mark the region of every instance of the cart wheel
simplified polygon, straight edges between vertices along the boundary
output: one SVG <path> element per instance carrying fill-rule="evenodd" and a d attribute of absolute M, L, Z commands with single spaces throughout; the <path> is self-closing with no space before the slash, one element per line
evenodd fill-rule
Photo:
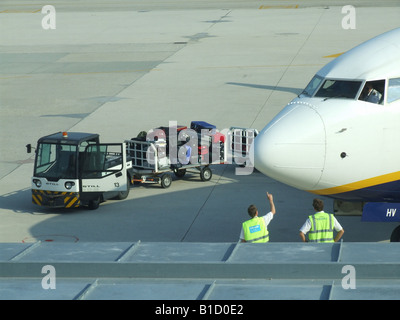
<path fill-rule="evenodd" d="M 181 178 L 185 175 L 186 171 L 186 169 L 178 169 L 174 170 L 174 173 L 176 177 Z"/>
<path fill-rule="evenodd" d="M 202 168 L 200 172 L 200 176 L 202 181 L 208 181 L 210 180 L 212 176 L 212 172 L 210 168 L 209 167 L 205 167 L 203 168 Z"/>
<path fill-rule="evenodd" d="M 167 174 L 162 175 L 161 180 L 161 186 L 164 188 L 169 188 L 172 183 L 172 179 L 171 175 L 167 173 Z"/>

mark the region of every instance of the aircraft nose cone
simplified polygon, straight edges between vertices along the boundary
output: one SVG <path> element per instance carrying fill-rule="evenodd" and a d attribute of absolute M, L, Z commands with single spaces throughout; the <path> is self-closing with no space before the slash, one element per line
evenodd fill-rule
<path fill-rule="evenodd" d="M 324 124 L 320 115 L 313 106 L 305 103 L 296 102 L 290 104 L 281 111 L 260 133 L 255 140 L 254 147 L 254 163 L 257 170 L 276 180 L 303 190 L 310 190 L 319 182 L 324 168 L 326 147 L 325 144 L 326 137 Z"/>

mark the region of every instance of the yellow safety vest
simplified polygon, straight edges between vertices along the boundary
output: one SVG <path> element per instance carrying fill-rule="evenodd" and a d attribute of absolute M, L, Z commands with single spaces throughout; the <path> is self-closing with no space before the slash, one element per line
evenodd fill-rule
<path fill-rule="evenodd" d="M 334 226 L 334 218 L 333 214 L 329 214 L 324 212 L 319 212 L 315 214 L 310 216 L 309 217 L 311 224 L 311 228 L 308 234 L 309 242 L 318 242 L 325 243 L 334 242 L 333 234 Z"/>
<path fill-rule="evenodd" d="M 269 233 L 265 225 L 265 223 L 264 218 L 256 217 L 246 221 L 242 224 L 243 228 L 244 235 L 244 239 L 246 242 L 257 243 L 264 243 L 269 241 Z"/>

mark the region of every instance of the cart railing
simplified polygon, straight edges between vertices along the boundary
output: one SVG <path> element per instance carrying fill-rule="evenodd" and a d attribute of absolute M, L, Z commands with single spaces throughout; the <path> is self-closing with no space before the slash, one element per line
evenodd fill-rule
<path fill-rule="evenodd" d="M 233 159 L 232 162 L 235 162 L 237 164 L 242 165 L 249 162 L 253 163 L 253 156 L 251 153 L 251 146 L 254 142 L 255 139 L 258 134 L 258 129 L 253 129 L 238 127 L 231 127 L 229 131 L 230 136 L 229 140 L 230 153 Z"/>
<path fill-rule="evenodd" d="M 132 163 L 132 167 L 134 167 L 151 170 L 157 172 L 159 171 L 159 151 L 154 142 L 137 140 L 134 139 L 130 140 L 125 140 L 127 148 L 127 154 L 131 159 Z"/>
<path fill-rule="evenodd" d="M 229 164 L 233 163 L 246 166 L 251 166 L 253 162 L 253 157 L 251 153 L 251 146 L 259 132 L 255 129 L 237 127 L 232 127 L 229 129 L 224 130 L 218 133 L 226 137 L 222 141 L 213 141 L 212 135 L 199 135 L 198 143 L 191 146 L 191 154 L 184 161 L 180 161 L 178 154 L 174 155 L 169 154 L 167 143 L 165 140 L 151 141 L 136 139 L 126 140 L 127 150 L 127 155 L 131 157 L 133 167 L 150 170 L 156 172 L 177 168 L 177 166 L 202 166 L 212 164 Z M 186 149 L 181 149 L 187 144 L 185 144 L 173 149 L 176 153 Z"/>

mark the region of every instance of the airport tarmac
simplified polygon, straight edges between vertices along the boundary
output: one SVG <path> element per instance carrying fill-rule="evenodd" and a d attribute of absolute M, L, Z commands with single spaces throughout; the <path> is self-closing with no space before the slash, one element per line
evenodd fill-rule
<path fill-rule="evenodd" d="M 400 15 L 399 1 L 358 1 L 355 9 L 356 29 L 346 29 L 341 25 L 347 14 L 341 10 L 349 1 L 178 1 L 120 1 L 116 4 L 105 1 L 52 1 L 56 14 L 56 29 L 43 29 L 42 1 L 3 1 L 0 10 L 1 39 L 0 48 L 0 242 L 34 242 L 38 240 L 69 242 L 237 242 L 241 224 L 247 217 L 247 206 L 254 202 L 263 213 L 269 210 L 265 194 L 266 190 L 274 195 L 277 213 L 269 228 L 271 242 L 299 242 L 298 230 L 312 211 L 311 203 L 314 196 L 283 185 L 257 172 L 250 175 L 235 175 L 235 165 L 214 165 L 212 181 L 202 182 L 197 174 L 174 182 L 168 190 L 156 185 L 133 186 L 127 200 L 105 202 L 95 212 L 85 209 L 51 210 L 35 206 L 31 201 L 30 180 L 33 168 L 33 154 L 26 154 L 25 145 L 45 135 L 60 131 L 78 131 L 99 133 L 103 142 L 121 142 L 137 135 L 140 131 L 168 125 L 171 120 L 187 126 L 193 120 L 207 121 L 222 129 L 236 126 L 261 129 L 292 99 L 305 87 L 315 72 L 331 60 L 333 55 L 343 52 L 372 37 L 397 27 Z M 396 225 L 385 223 L 362 223 L 359 217 L 337 217 L 345 230 L 344 241 L 370 242 L 387 240 Z M 333 201 L 326 199 L 326 211 L 331 211 Z"/>

